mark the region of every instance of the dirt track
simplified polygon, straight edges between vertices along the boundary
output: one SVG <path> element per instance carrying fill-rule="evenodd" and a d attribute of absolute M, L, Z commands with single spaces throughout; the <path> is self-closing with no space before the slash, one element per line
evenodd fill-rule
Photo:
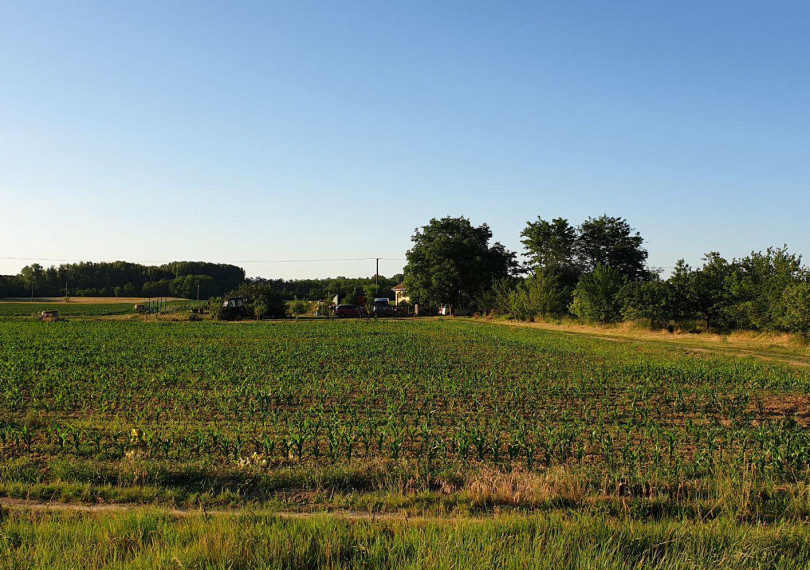
<path fill-rule="evenodd" d="M 4 508 L 42 512 L 74 512 L 103 514 L 104 513 L 129 513 L 141 511 L 148 511 L 180 517 L 205 516 L 236 516 L 253 513 L 260 513 L 287 519 L 301 519 L 323 517 L 331 517 L 344 520 L 397 521 L 408 523 L 434 523 L 439 522 L 450 523 L 482 521 L 487 519 L 481 518 L 457 516 L 410 516 L 404 513 L 372 513 L 360 511 L 314 511 L 310 512 L 288 511 L 272 511 L 247 507 L 239 509 L 225 510 L 187 509 L 146 504 L 123 504 L 119 503 L 97 504 L 55 503 L 1 497 L 0 505 Z"/>
<path fill-rule="evenodd" d="M 584 325 L 557 325 L 553 323 L 479 320 L 475 322 L 505 326 L 532 328 L 556 332 L 573 336 L 584 336 L 612 342 L 623 342 L 653 345 L 683 350 L 687 354 L 693 353 L 740 357 L 751 357 L 794 366 L 810 367 L 810 358 L 804 349 L 788 349 L 784 352 L 785 348 L 781 345 L 775 350 L 769 347 L 766 340 L 758 341 L 740 341 L 717 335 L 702 335 L 670 334 L 659 332 L 646 332 L 620 329 L 602 328 Z"/>

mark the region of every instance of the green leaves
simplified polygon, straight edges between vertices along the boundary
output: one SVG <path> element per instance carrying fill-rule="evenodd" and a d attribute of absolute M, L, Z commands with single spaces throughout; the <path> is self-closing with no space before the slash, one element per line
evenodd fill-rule
<path fill-rule="evenodd" d="M 491 287 L 494 282 L 509 275 L 515 266 L 515 254 L 506 250 L 499 242 L 489 245 L 492 233 L 487 225 L 473 226 L 467 218 L 446 217 L 441 219 L 431 219 L 428 225 L 418 228 L 412 238 L 413 246 L 407 253 L 408 262 L 404 270 L 406 287 L 412 302 L 436 308 L 442 305 L 449 305 L 458 308 L 469 308 L 479 295 Z"/>

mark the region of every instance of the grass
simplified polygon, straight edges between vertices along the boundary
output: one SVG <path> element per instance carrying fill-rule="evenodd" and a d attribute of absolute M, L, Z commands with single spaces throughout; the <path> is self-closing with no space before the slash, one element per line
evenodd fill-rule
<path fill-rule="evenodd" d="M 783 524 L 768 526 L 746 526 L 719 520 L 698 525 L 675 521 L 641 523 L 629 519 L 582 516 L 539 515 L 483 519 L 418 520 L 345 518 L 332 516 L 293 518 L 260 512 L 231 515 L 194 515 L 178 517 L 157 510 L 97 514 L 57 512 L 37 513 L 14 508 L 0 525 L 0 556 L 6 567 L 75 568 L 78 560 L 84 568 L 204 567 L 208 568 L 293 567 L 373 568 L 388 567 L 443 568 L 624 568 L 645 567 L 668 568 L 794 568 L 810 565 L 810 528 Z"/>
<path fill-rule="evenodd" d="M 688 350 L 733 356 L 752 356 L 772 360 L 777 360 L 796 365 L 810 365 L 810 345 L 803 336 L 783 333 L 760 333 L 748 331 L 738 331 L 727 334 L 676 331 L 671 333 L 665 330 L 650 330 L 648 326 L 625 323 L 613 325 L 598 325 L 586 324 L 576 321 L 537 321 L 532 323 L 488 318 L 484 322 L 497 324 L 541 329 L 591 337 L 638 343 L 653 343 L 660 346 L 678 347 Z"/>

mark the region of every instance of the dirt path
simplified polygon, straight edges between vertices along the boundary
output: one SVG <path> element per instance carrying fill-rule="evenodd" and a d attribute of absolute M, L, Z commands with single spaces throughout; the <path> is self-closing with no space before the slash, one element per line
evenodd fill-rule
<path fill-rule="evenodd" d="M 106 513 L 129 513 L 141 511 L 149 511 L 167 514 L 178 517 L 209 516 L 238 516 L 243 514 L 259 512 L 287 519 L 305 519 L 325 516 L 343 520 L 396 521 L 407 523 L 438 523 L 481 522 L 486 518 L 466 517 L 456 515 L 440 516 L 428 516 L 422 515 L 410 516 L 404 513 L 372 513 L 361 511 L 314 511 L 310 512 L 290 511 L 279 511 L 245 508 L 227 510 L 188 509 L 145 504 L 132 504 L 110 503 L 103 504 L 57 503 L 0 497 L 0 506 L 6 508 L 42 512 L 57 512 Z"/>
<path fill-rule="evenodd" d="M 794 366 L 810 367 L 810 356 L 793 353 L 780 353 L 765 346 L 753 348 L 747 345 L 738 344 L 719 335 L 708 337 L 712 340 L 702 340 L 696 336 L 692 338 L 682 334 L 674 336 L 670 334 L 621 330 L 598 329 L 594 327 L 558 325 L 539 322 L 532 323 L 509 321 L 481 321 L 475 322 L 506 326 L 533 328 L 574 336 L 585 336 L 613 342 L 627 342 L 643 344 L 655 344 L 670 348 L 679 349 L 687 353 L 697 353 L 741 357 L 752 357 Z M 756 341 L 746 341 L 749 345 Z M 718 345 L 721 341 L 724 345 Z"/>

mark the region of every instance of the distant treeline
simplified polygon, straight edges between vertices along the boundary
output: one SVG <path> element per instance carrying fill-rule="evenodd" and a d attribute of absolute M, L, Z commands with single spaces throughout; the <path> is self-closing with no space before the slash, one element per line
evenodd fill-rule
<path fill-rule="evenodd" d="M 394 298 L 391 288 L 401 283 L 402 275 L 398 274 L 391 277 L 380 275 L 377 281 L 374 276 L 353 278 L 343 277 L 315 279 L 295 279 L 291 280 L 277 279 L 254 279 L 249 281 L 265 283 L 287 300 L 299 299 L 318 300 L 331 300 L 338 294 L 342 299 L 349 298 L 349 302 L 356 302 L 356 297 L 362 294 L 367 298 L 372 298 L 378 296 Z"/>
<path fill-rule="evenodd" d="M 201 299 L 224 294 L 240 285 L 245 279 L 245 270 L 234 265 L 203 262 L 179 261 L 157 266 L 151 266 L 121 261 L 109 262 L 86 262 L 63 264 L 46 268 L 38 264 L 32 264 L 23 268 L 18 275 L 0 277 L 0 297 L 47 296 L 114 296 L 172 296 L 196 299 L 198 288 Z"/>
<path fill-rule="evenodd" d="M 0 297 L 44 297 L 65 296 L 66 292 L 70 296 L 116 296 L 120 297 L 167 296 L 196 299 L 199 287 L 200 299 L 223 296 L 238 289 L 243 283 L 260 283 L 271 289 L 284 300 L 303 299 L 317 300 L 331 299 L 336 295 L 347 297 L 382 295 L 392 297 L 391 288 L 401 282 L 401 274 L 391 277 L 379 276 L 379 292 L 375 284 L 375 277 L 307 279 L 290 280 L 278 279 L 246 279 L 244 269 L 233 265 L 202 262 L 179 261 L 157 266 L 151 266 L 121 261 L 111 262 L 85 262 L 46 267 L 36 264 L 24 267 L 18 275 L 0 276 Z"/>
<path fill-rule="evenodd" d="M 331 300 L 338 294 L 343 303 L 368 302 L 378 296 L 393 297 L 391 288 L 403 280 L 412 303 L 419 303 L 424 315 L 443 308 L 471 310 L 484 314 L 504 314 L 520 319 L 575 317 L 591 322 L 647 321 L 652 327 L 728 330 L 740 329 L 798 333 L 810 336 L 810 270 L 802 262 L 801 256 L 777 246 L 736 259 L 727 259 L 717 252 L 706 253 L 701 266 L 693 268 L 680 259 L 668 277 L 648 266 L 643 237 L 622 218 L 604 215 L 573 225 L 563 218 L 529 221 L 521 233 L 524 263 L 498 242 L 491 243 L 492 233 L 486 224 L 476 227 L 465 217 L 434 219 L 414 233 L 403 275 L 371 277 L 310 279 L 246 279 L 244 269 L 233 265 L 202 262 L 174 262 L 154 267 L 127 262 L 66 264 L 45 268 L 37 264 L 26 266 L 16 276 L 0 276 L 0 297 L 55 296 L 70 296 L 173 296 L 204 299 L 229 295 L 253 296 L 269 308 L 294 299 Z"/>

